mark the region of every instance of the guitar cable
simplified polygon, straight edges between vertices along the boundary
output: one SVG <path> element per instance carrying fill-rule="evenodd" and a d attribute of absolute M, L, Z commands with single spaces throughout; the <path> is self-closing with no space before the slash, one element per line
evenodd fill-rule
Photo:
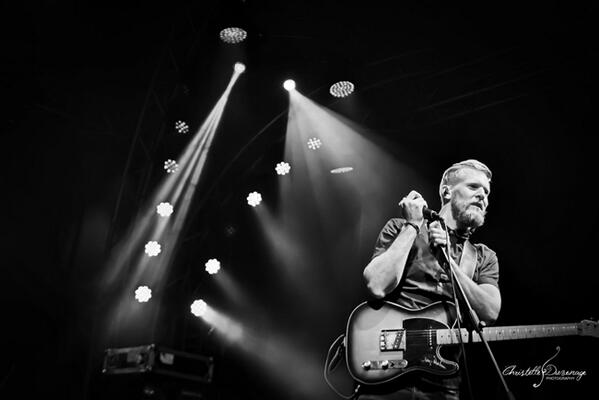
<path fill-rule="evenodd" d="M 325 360 L 324 371 L 324 377 L 325 381 L 328 385 L 336 394 L 345 399 L 352 399 L 356 397 L 361 386 L 358 384 L 351 395 L 344 395 L 329 381 L 328 377 L 329 373 L 333 371 L 343 356 L 343 352 L 345 339 L 345 335 L 341 334 L 330 346 Z M 332 355 L 333 351 L 335 353 Z"/>

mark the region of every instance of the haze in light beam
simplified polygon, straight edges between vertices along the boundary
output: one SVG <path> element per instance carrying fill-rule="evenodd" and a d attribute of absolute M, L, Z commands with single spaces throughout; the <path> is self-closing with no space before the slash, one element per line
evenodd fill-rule
<path fill-rule="evenodd" d="M 288 282 L 298 288 L 306 304 L 316 306 L 330 300 L 331 285 L 345 280 L 348 273 L 358 275 L 369 260 L 378 231 L 387 219 L 396 216 L 397 202 L 411 190 L 422 186 L 422 181 L 418 175 L 389 152 L 388 147 L 380 138 L 346 118 L 310 100 L 297 91 L 289 93 L 290 103 L 287 126 L 284 157 L 294 168 L 293 178 L 280 180 L 280 204 L 278 216 L 258 214 L 266 231 L 278 226 L 277 235 L 266 235 L 273 250 L 278 252 L 288 275 Z M 314 150 L 307 149 L 306 143 L 312 136 L 322 140 L 322 146 Z M 349 165 L 353 168 L 348 174 L 331 174 L 330 170 Z M 294 244 L 295 251 L 289 252 L 286 246 L 281 246 L 281 241 Z M 351 282 L 360 282 L 359 277 Z M 353 290 L 346 286 L 343 290 Z"/>
<path fill-rule="evenodd" d="M 221 339 L 233 345 L 246 357 L 255 364 L 257 372 L 261 370 L 264 380 L 269 380 L 285 394 L 285 398 L 296 399 L 310 398 L 315 399 L 325 398 L 331 395 L 330 389 L 322 383 L 322 373 L 323 365 L 322 354 L 317 354 L 309 349 L 307 344 L 302 342 L 301 334 L 295 333 L 285 334 L 269 327 L 255 325 L 253 317 L 237 320 L 208 305 L 207 309 L 202 318 L 208 325 L 212 326 Z"/>
<path fill-rule="evenodd" d="M 180 166 L 177 172 L 166 176 L 147 202 L 143 212 L 133 224 L 129 235 L 117 245 L 110 258 L 103 281 L 104 286 L 108 288 L 119 282 L 126 280 L 112 315 L 108 316 L 109 332 L 117 328 L 122 322 L 127 323 L 129 315 L 138 308 L 131 308 L 128 294 L 141 280 L 159 291 L 165 282 L 170 263 L 178 245 L 178 241 L 184 226 L 192 199 L 198 184 L 215 134 L 223 114 L 230 93 L 240 74 L 239 72 L 234 72 L 226 88 L 210 113 L 177 160 Z M 162 252 L 150 262 L 139 255 L 143 253 L 143 239 L 150 237 L 162 244 Z M 155 205 L 165 200 L 168 199 L 176 211 L 170 218 L 162 218 L 155 213 Z"/>

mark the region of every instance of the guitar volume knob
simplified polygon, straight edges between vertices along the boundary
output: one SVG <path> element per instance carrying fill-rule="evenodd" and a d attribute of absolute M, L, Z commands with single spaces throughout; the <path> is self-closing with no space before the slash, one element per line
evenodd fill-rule
<path fill-rule="evenodd" d="M 372 365 L 371 361 L 366 361 L 362 363 L 362 368 L 366 370 L 369 370 L 372 366 Z"/>
<path fill-rule="evenodd" d="M 381 362 L 381 368 L 386 369 L 388 369 L 390 365 L 389 361 L 387 360 L 385 360 Z"/>

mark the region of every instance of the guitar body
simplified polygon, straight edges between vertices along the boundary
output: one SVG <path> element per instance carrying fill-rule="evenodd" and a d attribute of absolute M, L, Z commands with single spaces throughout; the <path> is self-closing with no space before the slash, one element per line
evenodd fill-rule
<path fill-rule="evenodd" d="M 357 382 L 368 385 L 382 384 L 414 371 L 443 376 L 453 375 L 458 369 L 458 364 L 454 361 L 442 356 L 441 351 L 446 345 L 456 345 L 463 341 L 479 342 L 483 339 L 477 334 L 472 335 L 463 328 L 459 330 L 452 326 L 455 319 L 454 305 L 450 303 L 438 302 L 416 311 L 407 309 L 397 304 L 386 301 L 360 303 L 352 312 L 348 320 L 345 341 L 347 366 L 350 373 Z M 484 335 L 490 341 L 576 335 L 599 337 L 599 323 L 591 320 L 584 320 L 578 323 L 551 324 L 485 328 Z"/>
<path fill-rule="evenodd" d="M 454 320 L 453 304 L 447 303 L 435 303 L 417 311 L 410 310 L 391 302 L 381 301 L 379 302 L 364 302 L 357 306 L 350 315 L 347 326 L 346 339 L 346 359 L 349 372 L 355 380 L 364 384 L 381 384 L 413 371 L 417 371 L 446 376 L 453 374 L 458 370 L 458 363 L 443 358 L 440 352 L 442 346 L 437 345 L 436 329 L 448 329 Z"/>

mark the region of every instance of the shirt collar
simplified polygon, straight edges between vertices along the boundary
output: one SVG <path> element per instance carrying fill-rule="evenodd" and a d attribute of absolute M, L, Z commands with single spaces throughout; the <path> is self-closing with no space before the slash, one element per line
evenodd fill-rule
<path fill-rule="evenodd" d="M 469 229 L 465 230 L 455 230 L 449 227 L 448 226 L 448 230 L 449 234 L 457 238 L 458 239 L 464 240 L 464 241 L 469 239 L 473 231 Z"/>

